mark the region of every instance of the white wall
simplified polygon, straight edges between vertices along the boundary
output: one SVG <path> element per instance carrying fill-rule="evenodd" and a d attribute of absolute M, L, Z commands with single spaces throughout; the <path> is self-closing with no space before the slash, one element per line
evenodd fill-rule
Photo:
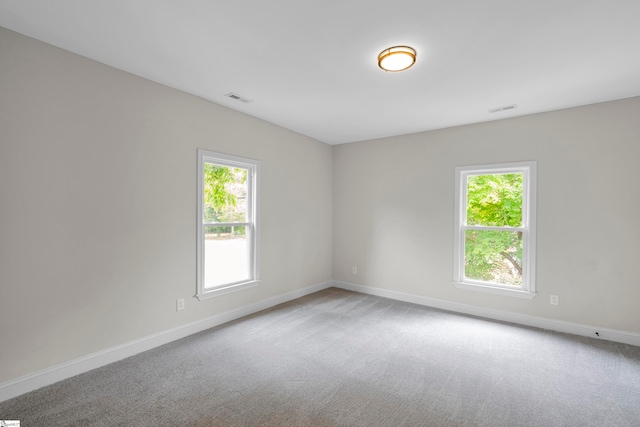
<path fill-rule="evenodd" d="M 638 185 L 640 181 L 640 97 L 541 114 L 429 132 L 342 145 L 334 147 L 334 220 L 333 275 L 336 280 L 388 290 L 510 312 L 631 332 L 640 332 L 640 284 L 637 267 L 640 256 L 640 204 Z M 456 166 L 529 160 L 538 161 L 537 260 L 537 297 L 532 301 L 457 289 L 452 284 L 454 170 Z M 560 306 L 549 305 L 550 294 L 559 295 Z M 352 266 L 358 266 L 358 275 L 352 275 Z"/>
<path fill-rule="evenodd" d="M 0 28 L 0 344 L 0 383 L 104 349 L 331 279 L 332 197 L 331 147 L 312 139 Z M 196 148 L 203 148 L 261 160 L 262 171 L 261 196 L 261 286 L 200 302 L 193 298 L 196 286 Z M 186 298 L 186 310 L 175 312 L 176 298 Z"/>

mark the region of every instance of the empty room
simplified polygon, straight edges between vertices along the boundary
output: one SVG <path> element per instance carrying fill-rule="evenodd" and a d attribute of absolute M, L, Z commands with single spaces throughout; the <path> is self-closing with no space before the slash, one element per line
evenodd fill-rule
<path fill-rule="evenodd" d="M 17 426 L 640 426 L 640 211 L 640 29 L 638 0 L 447 1 L 310 1 L 0 0 L 0 425 Z"/>

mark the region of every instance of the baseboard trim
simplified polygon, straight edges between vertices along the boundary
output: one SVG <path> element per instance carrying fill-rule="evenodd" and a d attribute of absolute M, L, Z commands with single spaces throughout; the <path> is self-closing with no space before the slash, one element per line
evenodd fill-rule
<path fill-rule="evenodd" d="M 155 334 L 95 353 L 14 379 L 0 385 L 0 402 L 77 375 L 106 365 L 205 330 L 307 295 L 314 293 L 333 286 L 352 291 L 481 317 L 566 333 L 617 342 L 636 346 L 640 346 L 640 334 L 612 329 L 555 320 L 486 308 L 367 286 L 339 281 L 328 281 L 269 298 L 250 305 L 216 315 L 212 317 Z"/>
<path fill-rule="evenodd" d="M 523 325 L 560 332 L 632 345 L 640 347 L 640 334 L 636 333 L 575 323 L 556 320 L 486 308 L 400 292 L 340 281 L 333 281 L 333 286 L 339 288 L 357 292 L 441 309 L 466 314 Z"/>
<path fill-rule="evenodd" d="M 301 297 L 333 286 L 333 282 L 329 281 L 306 287 L 260 301 L 250 305 L 216 315 L 212 317 L 161 332 L 67 362 L 0 384 L 0 402 L 77 375 L 106 365 L 205 330 L 228 322 Z"/>

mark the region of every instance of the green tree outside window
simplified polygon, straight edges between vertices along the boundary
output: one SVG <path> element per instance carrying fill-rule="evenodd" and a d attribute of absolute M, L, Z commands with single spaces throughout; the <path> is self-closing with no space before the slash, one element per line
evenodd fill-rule
<path fill-rule="evenodd" d="M 206 163 L 204 167 L 204 207 L 203 211 L 205 223 L 224 223 L 247 222 L 247 169 L 230 167 L 211 163 Z M 232 233 L 236 235 L 243 235 L 247 232 L 244 226 L 228 227 L 206 227 L 206 234 L 215 234 L 219 236 L 224 233 Z"/>
<path fill-rule="evenodd" d="M 470 279 L 493 282 L 500 284 L 522 286 L 522 231 L 466 229 L 465 234 L 465 276 Z M 467 177 L 467 208 L 466 217 L 468 226 L 506 227 L 522 227 L 523 191 L 523 174 L 519 173 L 502 174 L 472 175 Z"/>

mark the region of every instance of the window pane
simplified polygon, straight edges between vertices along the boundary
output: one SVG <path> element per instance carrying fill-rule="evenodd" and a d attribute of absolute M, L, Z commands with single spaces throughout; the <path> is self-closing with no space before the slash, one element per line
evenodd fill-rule
<path fill-rule="evenodd" d="M 231 167 L 209 163 L 205 163 L 204 168 L 204 194 L 203 219 L 205 223 L 234 222 L 247 222 L 247 196 L 248 190 L 247 173 L 247 169 L 241 168 Z"/>
<path fill-rule="evenodd" d="M 514 173 L 512 174 L 501 174 L 471 175 L 467 177 L 467 225 L 502 226 L 520 227 L 522 223 L 523 173 Z"/>
<path fill-rule="evenodd" d="M 464 271 L 465 277 L 470 279 L 491 282 L 505 285 L 522 286 L 522 233 L 509 231 L 469 230 L 465 230 L 465 267 Z"/>
<path fill-rule="evenodd" d="M 249 267 L 249 246 L 245 227 L 205 227 L 204 255 L 204 289 L 213 288 L 221 285 L 250 280 Z"/>

